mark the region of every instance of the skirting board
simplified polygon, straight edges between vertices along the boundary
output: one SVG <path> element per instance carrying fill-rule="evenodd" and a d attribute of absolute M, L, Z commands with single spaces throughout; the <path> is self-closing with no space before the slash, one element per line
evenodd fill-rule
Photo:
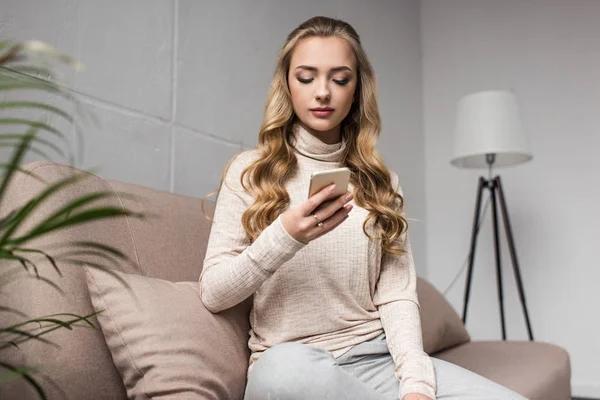
<path fill-rule="evenodd" d="M 589 399 L 600 399 L 600 383 L 578 383 L 572 382 L 571 387 L 572 385 L 572 397 L 579 397 Z"/>

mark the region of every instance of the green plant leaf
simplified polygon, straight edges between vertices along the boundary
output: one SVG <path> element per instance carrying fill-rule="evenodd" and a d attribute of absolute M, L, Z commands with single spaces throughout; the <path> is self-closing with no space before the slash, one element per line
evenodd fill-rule
<path fill-rule="evenodd" d="M 61 348 L 58 345 L 36 334 L 31 333 L 27 331 L 11 327 L 4 328 L 0 328 L 0 332 L 5 335 L 8 334 L 16 335 L 18 337 L 9 341 L 5 341 L 3 345 L 0 345 L 0 349 L 4 348 L 4 346 L 9 345 L 13 346 L 18 347 L 18 343 L 19 344 L 29 340 L 35 340 L 48 345 L 52 346 L 56 348 Z"/>
<path fill-rule="evenodd" d="M 14 380 L 22 378 L 22 376 L 20 373 L 12 371 L 7 371 L 9 372 L 0 373 L 0 383 L 14 381 Z M 25 371 L 30 370 L 29 368 L 24 368 L 21 370 Z"/>
<path fill-rule="evenodd" d="M 0 53 L 0 65 L 6 64 L 16 59 L 18 54 L 22 51 L 22 45 L 14 42 L 10 42 L 4 41 L 3 44 L 2 53 Z"/>
<path fill-rule="evenodd" d="M 68 158 L 67 157 L 60 147 L 59 147 L 50 141 L 36 136 L 31 141 L 36 142 L 48 147 L 55 151 L 57 154 L 64 158 Z M 7 142 L 16 141 L 16 143 L 10 143 L 10 146 L 13 147 L 21 141 L 23 137 L 23 134 L 0 134 L 0 144 Z"/>
<path fill-rule="evenodd" d="M 71 94 L 68 87 L 59 82 L 56 75 L 53 71 L 50 66 L 44 66 L 48 64 L 44 62 L 33 62 L 27 58 L 23 58 L 9 63 L 0 64 L 0 81 L 5 83 L 10 81 L 36 83 L 49 85 L 64 92 L 69 96 L 71 96 Z"/>
<path fill-rule="evenodd" d="M 101 264 L 85 260 L 70 258 L 68 259 L 64 259 L 63 261 L 72 263 L 84 267 L 88 267 L 103 271 L 113 277 L 122 284 L 126 288 L 130 289 L 129 284 L 120 276 L 112 270 Z"/>
<path fill-rule="evenodd" d="M 32 127 L 30 128 L 35 128 L 47 131 L 56 135 L 64 139 L 65 135 L 55 128 L 43 122 L 36 121 L 32 121 L 24 118 L 0 118 L 0 125 L 24 125 Z"/>
<path fill-rule="evenodd" d="M 8 172 L 4 175 L 3 180 L 0 186 L 0 205 L 7 187 L 15 171 L 20 169 L 20 164 L 25 154 L 38 130 L 32 127 L 28 131 L 24 136 L 23 139 L 14 152 L 12 157 L 9 163 L 7 168 Z"/>
<path fill-rule="evenodd" d="M 74 123 L 74 119 L 71 115 L 57 107 L 52 105 L 40 102 L 28 101 L 12 101 L 8 102 L 0 102 L 0 110 L 5 109 L 35 109 L 43 111 L 47 111 L 63 118 L 70 123 Z"/>
<path fill-rule="evenodd" d="M 14 72 L 18 74 L 26 75 L 32 77 L 49 81 L 54 79 L 55 75 L 49 68 L 33 65 L 29 65 L 12 65 L 9 67 L 4 67 L 8 70 Z"/>
<path fill-rule="evenodd" d="M 73 95 L 65 88 L 52 81 L 25 74 L 13 69 L 2 66 L 0 66 L 0 91 L 23 90 L 36 90 L 42 92 L 47 92 L 55 95 L 59 95 L 68 100 L 73 99 Z"/>
<path fill-rule="evenodd" d="M 12 329 L 16 329 L 33 323 L 37 323 L 40 324 L 40 328 L 42 327 L 41 322 L 48 322 L 52 324 L 59 325 L 64 328 L 71 330 L 73 329 L 68 322 L 63 321 L 56 318 L 45 317 L 38 318 L 25 321 L 2 329 L 8 331 Z"/>
<path fill-rule="evenodd" d="M 12 69 L 0 66 L 0 93 L 19 90 L 20 91 L 35 91 L 44 92 L 61 97 L 76 104 L 78 104 L 71 92 L 66 88 L 51 80 L 48 80 L 28 75 Z"/>
<path fill-rule="evenodd" d="M 10 171 L 18 171 L 26 174 L 30 174 L 28 173 L 31 172 L 24 169 L 19 166 L 16 166 L 12 164 L 0 163 L 0 169 L 4 169 Z"/>
<path fill-rule="evenodd" d="M 19 261 L 24 268 L 25 270 L 29 272 L 27 265 L 31 265 L 34 270 L 36 276 L 39 276 L 37 268 L 35 264 L 30 260 L 24 257 L 12 254 L 11 250 L 0 249 L 0 259 L 4 259 L 13 260 Z"/>
<path fill-rule="evenodd" d="M 123 260 L 118 260 L 114 258 L 110 255 L 100 251 L 96 250 L 81 249 L 79 250 L 74 250 L 68 251 L 64 253 L 59 254 L 56 256 L 59 261 L 64 261 L 62 260 L 68 257 L 81 256 L 93 256 L 101 258 L 107 261 L 114 266 L 117 267 L 121 265 Z"/>
<path fill-rule="evenodd" d="M 114 192 L 110 191 L 104 191 L 100 192 L 97 192 L 84 195 L 76 199 L 69 203 L 46 219 L 44 222 L 39 225 L 40 228 L 49 224 L 52 224 L 64 217 L 68 217 L 69 214 L 73 212 L 77 209 L 94 202 L 102 199 L 107 198 L 115 197 Z"/>
<path fill-rule="evenodd" d="M 62 244 L 55 254 L 56 261 L 62 262 L 66 257 L 87 256 L 91 256 L 98 257 L 110 263 L 115 267 L 120 267 L 124 265 L 128 265 L 135 269 L 139 268 L 137 263 L 121 251 L 113 247 L 98 242 L 84 241 L 77 241 L 64 244 Z M 47 251 L 51 250 L 49 247 Z"/>
<path fill-rule="evenodd" d="M 97 220 L 104 220 L 108 218 L 113 218 L 126 216 L 131 217 L 142 217 L 142 215 L 140 214 L 114 207 L 100 207 L 95 209 L 81 212 L 70 216 L 66 219 L 61 221 L 36 227 L 36 228 L 24 236 L 5 240 L 4 243 L 11 245 L 19 245 L 42 235 L 72 226 L 90 222 Z"/>
<path fill-rule="evenodd" d="M 56 283 L 49 279 L 39 275 L 34 277 L 36 278 L 35 279 L 44 283 L 48 285 L 62 295 L 66 294 L 65 293 Z"/>
<path fill-rule="evenodd" d="M 27 314 L 24 313 L 16 309 L 9 307 L 4 306 L 0 306 L 0 312 L 9 313 L 17 315 L 24 318 L 28 318 Z"/>
<path fill-rule="evenodd" d="M 0 220 L 0 230 L 4 229 L 7 226 L 14 222 L 15 218 L 17 214 L 16 210 L 12 210 L 8 215 L 1 219 Z"/>
<path fill-rule="evenodd" d="M 85 178 L 85 175 L 74 175 L 64 178 L 50 185 L 41 193 L 31 200 L 17 212 L 17 215 L 13 218 L 13 222 L 9 228 L 0 239 L 0 247 L 4 247 L 8 238 L 13 234 L 25 218 L 36 208 L 55 193 L 59 191 L 63 188 L 71 184 L 73 184 Z M 0 199 L 5 189 L 5 187 L 0 187 Z M 6 180 L 9 178 L 5 178 L 5 182 L 3 182 L 3 186 L 7 185 Z"/>
<path fill-rule="evenodd" d="M 37 40 L 27 40 L 20 43 L 22 49 L 27 53 L 38 53 L 47 55 L 64 63 L 67 64 L 76 70 L 79 70 L 83 69 L 83 64 L 63 53 L 57 50 L 48 44 L 44 42 Z"/>
<path fill-rule="evenodd" d="M 0 54 L 1 54 L 8 48 L 13 45 L 14 45 L 14 42 L 10 40 L 1 40 L 0 43 Z"/>
<path fill-rule="evenodd" d="M 85 316 L 80 316 L 76 314 L 70 313 L 59 313 L 47 315 L 41 318 L 47 318 L 63 316 L 67 316 L 75 318 L 75 320 L 69 322 L 73 324 L 77 322 L 84 322 L 91 327 L 95 329 L 97 329 L 97 328 L 94 324 L 89 321 L 89 319 L 96 316 L 105 310 L 101 310 L 92 313 Z"/>
<path fill-rule="evenodd" d="M 0 332 L 6 332 L 33 324 L 40 325 L 33 330 L 48 328 L 48 326 L 41 325 L 43 322 L 47 322 L 54 328 L 65 328 L 71 330 L 74 325 L 79 322 L 85 322 L 89 326 L 93 328 L 97 328 L 89 319 L 99 314 L 99 312 L 95 312 L 85 316 L 81 316 L 73 313 L 60 313 L 52 314 L 37 318 L 30 319 L 4 328 L 0 328 Z M 68 321 L 67 322 L 54 317 L 70 317 L 74 319 Z"/>
<path fill-rule="evenodd" d="M 51 159 L 48 155 L 38 148 L 33 146 L 30 146 L 28 150 L 29 151 L 38 155 L 44 159 Z M 0 143 L 0 148 L 13 148 L 19 143 L 2 143 L 1 145 Z"/>
<path fill-rule="evenodd" d="M 20 172 L 37 181 L 44 184 L 48 184 L 47 183 L 46 179 L 43 178 L 32 170 L 23 168 L 19 165 L 14 166 L 14 165 L 4 163 L 0 163 L 0 169 L 3 169 L 9 171 L 13 170 L 16 172 Z"/>
<path fill-rule="evenodd" d="M 3 42 L 2 54 L 0 52 L 0 64 L 6 64 L 18 60 L 20 54 L 21 55 L 29 57 L 39 55 L 37 54 L 51 57 L 71 66 L 72 67 L 77 70 L 83 69 L 83 65 L 77 61 L 65 54 L 60 52 L 48 44 L 38 40 L 26 40 L 21 42 Z"/>
<path fill-rule="evenodd" d="M 4 285 L 8 284 L 18 279 L 22 274 L 26 273 L 20 266 L 18 267 L 12 267 L 6 268 L 6 266 L 2 268 L 2 272 L 0 275 L 0 288 Z"/>
<path fill-rule="evenodd" d="M 64 294 L 64 292 L 56 283 L 49 279 L 39 275 L 39 269 L 36 264 L 32 261 L 16 255 L 14 255 L 7 250 L 1 249 L 0 252 L 0 259 L 7 259 L 19 261 L 26 273 L 30 273 L 29 269 L 26 265 L 30 264 L 34 272 L 34 277 L 38 280 L 43 282 L 47 284 L 61 294 Z M 2 279 L 0 282 L 0 287 L 4 284 L 10 282 L 6 279 Z M 62 276 L 62 274 L 56 265 L 55 267 L 58 273 L 58 274 Z"/>
<path fill-rule="evenodd" d="M 98 329 L 90 320 L 104 310 L 101 310 L 84 316 L 68 313 L 58 313 L 22 322 L 8 327 L 0 328 L 0 338 L 9 334 L 18 335 L 18 338 L 8 341 L 4 339 L 4 343 L 0 344 L 0 350 L 9 346 L 14 346 L 30 340 L 44 341 L 55 346 L 59 346 L 40 337 L 48 333 L 61 328 L 65 328 L 71 330 L 74 325 L 80 322 L 85 322 L 87 326 Z M 74 319 L 67 321 L 63 321 L 52 317 L 65 316 L 74 317 Z M 40 325 L 27 331 L 20 328 L 30 324 L 35 324 Z M 42 322 L 48 323 L 50 325 L 42 325 Z M 81 325 L 76 325 L 82 327 Z"/>
<path fill-rule="evenodd" d="M 27 82 L 11 81 L 1 80 L 0 78 L 0 91 L 19 90 L 37 90 L 46 91 L 52 93 L 63 93 L 60 89 L 47 82 L 46 81 L 44 85 L 38 82 Z"/>
<path fill-rule="evenodd" d="M 58 274 L 59 276 L 63 276 L 57 265 L 55 258 L 43 251 L 38 249 L 20 248 L 16 247 L 18 248 L 12 248 L 11 251 L 14 255 L 14 252 L 18 251 L 19 252 L 27 252 L 31 253 L 42 254 L 50 263 Z"/>
<path fill-rule="evenodd" d="M 129 258 L 121 251 L 114 247 L 97 242 L 85 241 L 77 241 L 72 244 L 77 246 L 94 248 L 111 254 L 118 258 L 128 260 Z"/>
<path fill-rule="evenodd" d="M 44 391 L 37 381 L 33 378 L 30 372 L 33 369 L 29 368 L 17 367 L 5 362 L 0 361 L 0 367 L 4 368 L 18 376 L 26 380 L 34 389 L 38 395 L 42 400 L 46 400 L 47 398 Z"/>
<path fill-rule="evenodd" d="M 32 211 L 57 192 L 68 186 L 93 175 L 90 171 L 90 175 L 86 176 L 85 174 L 76 174 L 62 179 L 50 185 L 42 192 L 20 209 L 14 217 L 10 226 L 2 236 L 0 239 L 0 248 L 6 246 L 9 238 Z M 138 196 L 123 193 L 119 193 L 119 198 L 124 199 L 137 199 Z M 129 215 L 133 217 L 144 217 L 140 214 L 136 214 L 125 210 L 121 210 L 125 215 Z M 114 192 L 106 191 L 98 193 L 109 193 L 114 196 Z M 13 245 L 21 244 L 23 241 L 12 243 Z M 0 188 L 0 197 L 2 194 L 2 188 Z M 74 202 L 79 202 L 77 198 Z M 65 206 L 68 210 L 69 205 Z M 45 221 L 39 224 L 43 225 Z"/>

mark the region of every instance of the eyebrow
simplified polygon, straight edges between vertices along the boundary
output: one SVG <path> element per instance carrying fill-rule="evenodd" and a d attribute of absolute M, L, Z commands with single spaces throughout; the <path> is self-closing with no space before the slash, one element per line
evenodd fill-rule
<path fill-rule="evenodd" d="M 347 66 L 339 66 L 331 68 L 330 72 L 348 71 L 352 72 L 351 68 Z M 317 67 L 305 65 L 300 65 L 295 68 L 297 69 L 302 69 L 312 71 L 318 71 Z"/>

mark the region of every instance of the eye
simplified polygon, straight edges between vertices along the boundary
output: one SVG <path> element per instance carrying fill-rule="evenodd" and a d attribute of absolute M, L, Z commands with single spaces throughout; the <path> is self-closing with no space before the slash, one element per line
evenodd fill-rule
<path fill-rule="evenodd" d="M 334 79 L 334 82 L 339 85 L 343 86 L 348 84 L 349 82 L 349 80 L 347 79 Z"/>
<path fill-rule="evenodd" d="M 302 83 L 305 84 L 311 83 L 314 79 L 315 78 L 305 78 L 297 77 L 297 80 Z"/>

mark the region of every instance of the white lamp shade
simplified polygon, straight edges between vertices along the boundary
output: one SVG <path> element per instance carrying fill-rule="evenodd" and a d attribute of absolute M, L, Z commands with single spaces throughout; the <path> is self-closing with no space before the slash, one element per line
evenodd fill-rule
<path fill-rule="evenodd" d="M 515 94 L 509 91 L 498 90 L 496 91 L 487 91 L 469 94 L 460 99 L 457 109 L 457 117 L 454 135 L 454 150 L 451 165 L 463 168 L 488 168 L 486 154 L 495 154 L 494 167 L 502 167 L 517 164 L 531 160 L 532 156 L 525 133 Z"/>

